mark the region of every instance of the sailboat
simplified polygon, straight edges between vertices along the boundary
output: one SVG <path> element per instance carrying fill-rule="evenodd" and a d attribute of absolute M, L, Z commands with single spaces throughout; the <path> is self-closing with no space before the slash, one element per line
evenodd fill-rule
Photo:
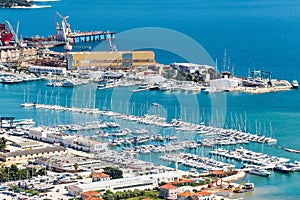
<path fill-rule="evenodd" d="M 273 138 L 272 137 L 272 125 L 270 121 L 270 137 L 266 137 L 265 140 L 266 143 L 271 144 L 276 144 L 277 143 L 277 139 Z"/>
<path fill-rule="evenodd" d="M 28 87 L 27 101 L 27 103 L 25 99 L 26 95 L 25 90 L 24 88 L 24 103 L 20 105 L 22 106 L 20 107 L 34 107 L 35 105 L 35 103 L 29 102 L 29 89 Z"/>

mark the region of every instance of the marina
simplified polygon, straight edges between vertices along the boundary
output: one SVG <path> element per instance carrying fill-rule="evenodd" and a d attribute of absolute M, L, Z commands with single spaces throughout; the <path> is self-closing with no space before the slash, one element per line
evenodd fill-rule
<path fill-rule="evenodd" d="M 91 121 L 86 123 L 67 124 L 52 128 L 48 130 L 78 132 L 83 133 L 89 130 L 95 130 L 117 128 L 116 132 L 112 130 L 107 132 L 100 131 L 98 135 L 92 135 L 90 139 L 102 140 L 106 138 L 109 145 L 113 148 L 122 149 L 121 153 L 139 156 L 153 156 L 156 154 L 164 154 L 158 157 L 161 161 L 178 165 L 190 168 L 195 168 L 199 170 L 223 170 L 227 168 L 235 168 L 234 164 L 216 160 L 212 158 L 200 156 L 188 153 L 174 154 L 167 154 L 171 152 L 184 152 L 201 148 L 211 148 L 215 146 L 220 146 L 245 145 L 252 143 L 273 144 L 277 143 L 277 139 L 261 135 L 253 134 L 242 131 L 244 128 L 240 127 L 241 130 L 236 130 L 225 128 L 220 128 L 208 126 L 201 122 L 197 124 L 184 121 L 180 119 L 173 119 L 168 122 L 166 117 L 162 117 L 158 115 L 147 115 L 140 116 L 124 114 L 113 111 L 101 110 L 97 108 L 71 107 L 60 105 L 58 100 L 55 105 L 34 103 L 26 102 L 20 106 L 37 110 L 43 110 L 54 111 L 59 113 L 64 112 L 76 113 L 86 115 L 106 117 L 129 122 L 133 122 L 146 128 L 137 129 L 134 134 L 133 131 L 122 126 L 119 130 L 120 124 L 112 122 Z M 299 166 L 297 162 L 293 163 L 289 163 L 289 159 L 261 154 L 246 150 L 238 147 L 237 150 L 232 152 L 228 152 L 216 149 L 210 152 L 214 155 L 223 156 L 227 158 L 239 161 L 239 162 L 256 164 L 254 169 L 245 169 L 251 174 L 267 177 L 271 175 L 262 169 L 272 169 L 283 174 L 289 174 L 299 170 Z M 172 128 L 179 133 L 184 133 L 185 135 L 192 134 L 203 136 L 201 140 L 196 139 L 194 140 L 181 141 L 180 137 L 169 135 L 161 135 L 146 131 L 149 126 Z M 130 162 L 135 165 L 137 161 L 125 161 L 124 158 L 107 156 L 107 157 L 100 156 L 99 159 L 103 159 L 111 162 L 113 158 L 118 160 L 113 162 L 123 166 L 129 166 Z M 21 136 L 26 135 L 26 130 L 21 129 L 15 130 L 6 133 L 14 136 Z M 233 191 L 239 193 L 247 192 L 253 190 L 242 187 Z M 39 190 L 43 190 L 44 186 L 40 186 Z M 156 165 L 154 165 L 152 170 L 156 169 Z M 27 96 L 24 92 L 24 100 Z M 171 139 L 178 140 L 175 142 Z"/>
<path fill-rule="evenodd" d="M 86 170 L 87 176 L 91 175 L 91 170 L 103 165 L 121 166 L 125 176 L 157 173 L 169 170 L 180 175 L 181 169 L 196 176 L 207 170 L 226 169 L 228 165 L 243 173 L 228 183 L 226 177 L 214 182 L 212 189 L 224 194 L 221 198 L 250 200 L 255 199 L 299 199 L 299 116 L 299 85 L 299 43 L 297 36 L 299 17 L 296 11 L 299 2 L 283 2 L 277 0 L 270 2 L 238 2 L 229 0 L 221 4 L 214 2 L 180 2 L 121 2 L 91 2 L 81 5 L 69 0 L 48 3 L 35 3 L 42 6 L 48 4 L 53 7 L 33 10 L 23 9 L 1 9 L 1 17 L 15 25 L 20 19 L 20 29 L 14 26 L 19 43 L 13 38 L 1 38 L 0 56 L 1 82 L 0 86 L 1 114 L 3 118 L 2 136 L 12 139 L 8 143 L 9 149 L 14 150 L 25 144 L 12 142 L 26 140 L 30 129 L 38 128 L 64 134 L 66 138 L 77 138 L 73 141 L 79 146 L 83 140 L 102 142 L 109 150 L 95 154 L 96 161 L 65 158 L 69 163 L 58 161 L 59 155 L 43 163 L 48 167 L 51 162 L 64 165 L 64 169 L 72 171 L 76 162 L 79 170 Z M 0 199 L 23 198 L 55 198 L 68 199 L 65 182 L 56 186 L 43 184 L 44 178 L 35 178 L 34 188 L 44 192 L 51 186 L 46 196 L 33 196 L 8 190 L 6 184 L 2 183 L 4 191 L 0 192 Z M 67 52 L 81 55 L 99 45 L 109 54 L 121 55 L 114 63 L 108 58 L 75 61 L 87 64 L 81 68 L 71 68 L 75 60 L 65 56 Z M 109 67 L 105 66 L 100 69 L 116 73 L 125 70 L 124 76 L 114 84 L 100 85 L 97 73 L 99 63 L 110 63 Z M 64 75 L 53 72 L 24 74 L 30 66 L 45 66 L 68 69 Z M 67 182 L 76 178 L 77 183 L 70 183 L 78 186 L 87 184 L 82 172 L 74 172 L 84 178 L 54 176 L 47 174 L 52 179 L 63 179 Z M 134 57 L 133 49 L 144 49 L 154 52 L 155 57 Z M 71 17 L 56 15 L 57 28 L 61 41 L 55 41 L 53 17 L 57 10 Z M 183 33 L 198 44 L 192 45 L 184 38 L 172 34 L 168 29 Z M 183 191 L 202 190 L 207 185 L 194 188 L 189 186 L 177 189 Z M 161 27 L 159 34 L 146 32 L 150 29 L 137 27 Z M 5 22 L 2 35 L 10 36 L 11 28 Z M 161 75 L 168 80 L 153 82 L 157 75 Z M 151 66 L 143 66 L 139 61 L 151 62 Z M 230 72 L 230 76 L 222 76 L 222 72 Z M 36 143 L 28 143 L 29 147 L 35 148 Z M 56 45 L 52 52 L 45 49 Z M 222 58 L 224 47 L 226 54 L 226 59 Z M 192 177 L 196 182 L 204 179 Z M 85 153 L 79 149 L 76 154 Z M 184 198 L 178 191 L 178 198 Z M 146 88 L 138 88 L 145 83 Z M 91 152 L 86 156 L 94 157 Z M 137 34 L 129 36 L 135 30 Z M 23 152 L 32 152 L 28 148 Z M 62 22 L 66 25 L 63 31 Z M 207 68 L 202 65 L 213 66 Z"/>
<path fill-rule="evenodd" d="M 210 154 L 225 157 L 229 159 L 232 159 L 240 161 L 240 162 L 254 164 L 255 168 L 254 169 L 272 169 L 275 171 L 283 172 L 284 173 L 288 172 L 297 171 L 299 170 L 299 166 L 296 164 L 288 163 L 291 159 L 280 157 L 275 156 L 271 156 L 264 154 L 251 151 L 250 151 L 241 147 L 237 148 L 230 151 L 225 150 L 221 148 L 210 151 Z M 251 171 L 252 169 L 250 169 L 251 173 L 259 174 L 258 173 L 258 171 Z M 294 162 L 298 163 L 298 160 Z"/>
<path fill-rule="evenodd" d="M 28 107 L 32 106 L 38 109 L 47 109 L 59 111 L 67 111 L 80 113 L 113 117 L 124 120 L 129 121 L 134 121 L 141 124 L 148 125 L 152 125 L 166 128 L 170 127 L 174 127 L 178 131 L 187 131 L 191 132 L 198 131 L 199 134 L 204 134 L 204 136 L 215 137 L 201 141 L 199 142 L 206 146 L 211 146 L 218 145 L 222 146 L 230 145 L 243 144 L 251 142 L 262 143 L 275 144 L 277 143 L 277 139 L 269 137 L 254 135 L 256 134 L 246 133 L 241 131 L 237 131 L 230 129 L 215 128 L 207 126 L 201 125 L 180 121 L 174 119 L 169 123 L 166 122 L 166 118 L 163 118 L 159 116 L 149 115 L 145 115 L 140 117 L 136 116 L 126 115 L 119 113 L 89 108 L 64 107 L 56 105 L 32 104 L 28 103 L 22 106 L 24 107 Z M 91 127 L 97 128 L 97 126 L 92 124 L 86 127 Z M 81 127 L 80 129 L 86 129 Z"/>

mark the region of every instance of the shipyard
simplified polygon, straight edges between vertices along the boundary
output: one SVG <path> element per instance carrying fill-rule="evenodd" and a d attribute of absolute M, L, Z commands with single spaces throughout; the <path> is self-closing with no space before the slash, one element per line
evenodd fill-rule
<path fill-rule="evenodd" d="M 19 21 L 15 27 L 7 20 L 0 23 L 0 84 L 5 102 L 3 108 L 8 110 L 0 114 L 0 199 L 32 200 L 37 199 L 84 199 L 106 200 L 111 199 L 175 199 L 179 200 L 198 199 L 203 200 L 256 198 L 256 194 L 265 189 L 260 182 L 269 182 L 275 177 L 281 176 L 296 177 L 300 171 L 299 149 L 282 142 L 283 138 L 279 131 L 281 113 L 284 108 L 272 116 L 260 113 L 261 107 L 253 104 L 265 96 L 264 106 L 272 106 L 272 103 L 282 100 L 284 95 L 298 93 L 298 80 L 280 80 L 266 67 L 250 67 L 246 75 L 237 75 L 227 49 L 224 52 L 222 66 L 218 66 L 218 60 L 210 64 L 175 60 L 168 64 L 159 63 L 155 49 L 118 49 L 118 33 L 114 31 L 95 30 L 89 31 L 70 30 L 77 25 L 69 23 L 71 16 L 64 16 L 59 12 L 55 12 L 54 34 L 46 37 L 37 35 L 25 36 L 19 32 Z M 92 46 L 101 44 L 106 50 L 93 49 Z M 31 8 L 35 1 L 27 1 Z M 231 108 L 234 104 L 238 107 L 237 111 Z M 245 107 L 247 111 L 239 110 Z"/>
<path fill-rule="evenodd" d="M 233 69 L 229 70 L 231 66 L 227 59 L 226 48 L 224 54 L 223 71 L 219 72 L 217 62 L 215 67 L 202 64 L 184 63 L 172 63 L 168 65 L 159 64 L 155 60 L 155 53 L 152 51 L 118 51 L 116 46 L 112 41 L 116 40 L 116 33 L 111 31 L 88 31 L 90 32 L 71 31 L 71 26 L 67 20 L 70 16 L 63 16 L 58 12 L 56 12 L 56 34 L 43 39 L 38 36 L 26 38 L 20 37 L 18 23 L 15 31 L 12 25 L 7 21 L 0 26 L 1 34 L 0 59 L 2 70 L 6 64 L 5 69 L 14 68 L 15 72 L 22 70 L 50 80 L 48 85 L 63 86 L 73 86 L 92 81 L 98 81 L 100 89 L 110 88 L 118 86 L 120 82 L 128 82 L 128 78 L 123 78 L 132 76 L 141 81 L 134 84 L 139 85 L 146 80 L 147 85 L 139 87 L 136 91 L 150 90 L 157 89 L 164 91 L 174 91 L 180 89 L 196 92 L 204 91 L 205 93 L 228 92 L 262 93 L 288 90 L 292 88 L 298 88 L 298 83 L 296 79 L 291 83 L 285 80 L 278 80 L 273 78 L 271 72 L 258 70 L 250 71 L 246 78 L 234 76 Z M 72 52 L 72 45 L 79 43 L 83 44 L 87 42 L 102 42 L 108 42 L 107 51 L 78 51 Z M 55 52 L 48 49 L 57 46 L 63 46 L 65 52 Z M 67 74 L 73 74 L 78 73 L 72 76 L 80 77 L 83 73 L 88 80 L 73 79 Z M 65 68 L 68 73 L 64 72 L 59 72 L 54 68 Z M 108 71 L 110 72 L 110 76 L 101 77 Z M 56 75 L 55 80 L 47 75 Z M 119 74 L 124 74 L 116 78 L 112 77 Z M 187 86 L 181 86 L 184 80 Z M 2 83 L 7 83 L 7 81 L 2 79 Z M 53 69 L 46 69 L 53 66 Z"/>

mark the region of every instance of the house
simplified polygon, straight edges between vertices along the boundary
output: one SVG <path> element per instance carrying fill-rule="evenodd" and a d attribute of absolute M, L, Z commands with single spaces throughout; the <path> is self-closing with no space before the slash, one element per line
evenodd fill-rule
<path fill-rule="evenodd" d="M 225 172 L 221 170 L 213 170 L 215 171 L 211 171 L 210 174 L 211 176 L 220 178 L 227 177 L 228 176 L 227 172 Z"/>
<path fill-rule="evenodd" d="M 110 176 L 109 175 L 102 172 L 96 172 L 92 174 L 92 182 L 104 181 L 109 180 L 110 180 Z"/>
<path fill-rule="evenodd" d="M 164 185 L 159 188 L 160 189 L 160 193 L 159 196 L 165 199 L 177 199 L 178 187 L 173 185 L 172 183 L 168 183 Z"/>
<path fill-rule="evenodd" d="M 179 200 L 185 200 L 194 193 L 187 191 L 184 192 L 180 193 L 178 193 L 177 198 Z"/>
<path fill-rule="evenodd" d="M 215 195 L 214 196 L 211 192 L 205 191 L 199 191 L 201 192 L 196 192 L 195 195 L 197 196 L 199 200 L 210 200 L 214 199 Z"/>
<path fill-rule="evenodd" d="M 177 197 L 177 200 L 195 200 L 193 199 L 198 200 L 211 200 L 215 197 L 214 196 L 211 192 L 206 191 L 196 192 L 196 193 L 185 191 L 186 192 L 179 193 Z"/>
<path fill-rule="evenodd" d="M 174 184 L 187 185 L 191 185 L 191 184 L 196 182 L 196 181 L 191 179 L 179 178 L 179 180 L 173 181 L 172 184 L 173 184 L 176 185 Z"/>

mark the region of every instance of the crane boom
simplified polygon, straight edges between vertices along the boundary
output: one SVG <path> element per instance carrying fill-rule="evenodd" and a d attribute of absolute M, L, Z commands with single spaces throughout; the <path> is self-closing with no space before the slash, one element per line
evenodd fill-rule
<path fill-rule="evenodd" d="M 20 42 L 19 41 L 18 36 L 14 30 L 13 27 L 8 20 L 5 20 L 9 27 L 11 32 L 12 32 L 14 39 L 16 44 L 20 46 Z M 19 24 L 17 27 L 17 32 L 19 28 L 18 29 Z"/>
<path fill-rule="evenodd" d="M 68 42 L 70 31 L 71 33 L 70 29 L 70 25 L 67 21 L 67 18 L 70 16 L 63 16 L 58 12 L 55 13 L 61 18 L 61 26 L 63 33 L 63 37 L 65 42 Z"/>

